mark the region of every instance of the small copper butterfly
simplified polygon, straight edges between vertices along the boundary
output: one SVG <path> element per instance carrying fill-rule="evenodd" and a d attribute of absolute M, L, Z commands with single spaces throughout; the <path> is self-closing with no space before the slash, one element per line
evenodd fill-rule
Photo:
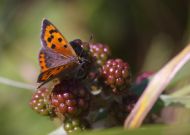
<path fill-rule="evenodd" d="M 74 77 L 79 78 L 85 75 L 83 73 L 79 75 L 78 73 L 82 71 L 80 70 L 83 69 L 85 64 L 89 63 L 89 60 L 87 60 L 88 56 L 88 54 L 81 46 L 82 44 L 87 42 L 83 42 L 79 39 L 73 41 L 69 43 L 65 38 L 51 22 L 46 19 L 45 18 L 42 22 L 41 36 L 41 40 L 42 48 L 40 49 L 39 56 L 39 64 L 41 68 L 41 72 L 38 78 L 37 82 L 42 84 L 39 87 L 56 77 L 63 78 L 61 79 L 76 78 Z"/>

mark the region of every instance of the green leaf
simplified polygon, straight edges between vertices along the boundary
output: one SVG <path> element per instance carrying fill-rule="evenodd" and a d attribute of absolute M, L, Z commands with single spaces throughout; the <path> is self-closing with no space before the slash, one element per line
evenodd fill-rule
<path fill-rule="evenodd" d="M 161 135 L 164 128 L 165 130 L 165 127 L 159 125 L 155 125 L 157 126 L 143 127 L 138 129 L 132 130 L 126 130 L 122 128 L 114 128 L 102 130 L 92 131 L 83 132 L 79 134 L 75 134 L 78 135 Z"/>

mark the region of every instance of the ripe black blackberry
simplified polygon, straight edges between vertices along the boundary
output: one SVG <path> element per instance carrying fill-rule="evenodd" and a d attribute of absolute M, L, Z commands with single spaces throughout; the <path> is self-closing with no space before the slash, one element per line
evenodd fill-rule
<path fill-rule="evenodd" d="M 122 101 L 122 105 L 125 113 L 128 114 L 131 112 L 139 98 L 139 96 L 138 96 L 134 93 L 129 93 L 124 97 L 123 97 Z"/>
<path fill-rule="evenodd" d="M 58 116 L 59 117 L 64 118 L 65 116 L 69 116 L 69 117 L 81 115 L 88 110 L 89 102 L 89 94 L 87 90 L 80 84 L 72 81 L 62 81 L 61 83 L 56 85 L 53 90 L 51 96 L 51 102 L 53 109 L 54 107 L 55 112 Z"/>
<path fill-rule="evenodd" d="M 86 129 L 86 125 L 88 124 L 84 123 L 84 120 L 81 120 L 77 118 L 68 118 L 64 120 L 64 128 L 67 133 L 78 132 L 82 131 Z"/>
<path fill-rule="evenodd" d="M 109 107 L 109 112 L 110 116 L 114 118 L 116 123 L 120 125 L 122 125 L 127 115 L 131 112 L 135 105 L 138 100 L 139 97 L 136 94 L 132 93 L 128 93 L 124 96 L 123 96 L 121 101 L 120 102 L 114 101 L 113 101 Z"/>
<path fill-rule="evenodd" d="M 39 89 L 33 94 L 32 98 L 29 103 L 32 109 L 42 115 L 49 115 L 51 113 L 51 109 L 49 107 L 49 90 L 45 88 L 41 88 Z"/>
<path fill-rule="evenodd" d="M 90 52 L 92 56 L 96 58 L 96 63 L 100 65 L 103 65 L 109 57 L 111 53 L 110 54 L 110 50 L 108 46 L 104 44 L 98 43 L 94 44 L 90 44 Z"/>
<path fill-rule="evenodd" d="M 128 88 L 131 82 L 131 75 L 128 63 L 127 63 L 120 59 L 111 59 L 109 60 L 103 65 L 102 70 L 102 76 L 104 80 L 105 84 L 106 84 L 111 87 L 113 92 L 116 93 L 122 92 L 122 91 L 126 90 L 127 86 Z"/>

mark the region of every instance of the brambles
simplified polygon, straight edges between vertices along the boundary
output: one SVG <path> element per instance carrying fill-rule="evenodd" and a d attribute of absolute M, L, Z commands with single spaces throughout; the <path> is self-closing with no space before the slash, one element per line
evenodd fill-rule
<path fill-rule="evenodd" d="M 104 80 L 107 85 L 111 87 L 113 92 L 116 93 L 126 89 L 130 84 L 131 82 L 131 74 L 130 72 L 128 63 L 127 63 L 120 59 L 111 59 L 109 60 L 103 65 L 102 70 L 102 75 Z"/>
<path fill-rule="evenodd" d="M 74 132 L 78 132 L 82 131 L 86 129 L 87 125 L 85 122 L 86 121 L 83 121 L 77 118 L 67 118 L 69 119 L 65 119 L 64 122 L 64 128 L 66 132 L 70 133 Z"/>
<path fill-rule="evenodd" d="M 49 116 L 52 118 L 56 117 L 60 119 L 64 126 L 65 131 L 69 133 L 76 131 L 82 131 L 89 127 L 93 127 L 93 125 L 96 121 L 104 119 L 111 117 L 113 121 L 108 121 L 108 125 L 115 126 L 122 124 L 125 118 L 130 112 L 132 110 L 140 95 L 136 93 L 131 88 L 131 84 L 132 78 L 130 68 L 128 63 L 121 59 L 108 59 L 111 53 L 108 46 L 100 43 L 92 43 L 94 44 L 83 42 L 78 39 L 75 40 L 70 42 L 70 43 L 77 54 L 79 56 L 87 62 L 81 64 L 81 65 L 75 74 L 78 75 L 82 74 L 80 79 L 76 79 L 76 78 L 64 80 L 59 78 L 59 83 L 54 85 L 49 88 L 45 88 L 45 86 L 36 91 L 33 96 L 30 102 L 31 107 L 37 112 L 43 115 Z M 141 82 L 145 78 L 150 74 L 145 74 L 137 78 L 137 84 Z"/>
<path fill-rule="evenodd" d="M 118 124 L 121 124 L 122 125 L 124 121 L 126 116 L 130 113 L 138 100 L 139 96 L 138 97 L 135 93 L 131 92 L 127 92 L 127 94 L 123 96 L 123 97 L 120 103 L 119 103 L 116 101 L 113 102 L 110 108 L 109 107 L 112 117 L 113 117 L 117 120 Z"/>
<path fill-rule="evenodd" d="M 38 89 L 34 95 L 33 95 L 31 100 L 30 103 L 31 108 L 37 112 L 42 115 L 49 115 L 51 111 L 49 107 L 48 108 L 48 103 L 49 93 L 48 89 L 44 88 L 40 88 L 42 89 Z"/>
<path fill-rule="evenodd" d="M 130 113 L 138 100 L 139 97 L 135 94 L 133 93 L 128 93 L 122 100 L 123 108 L 125 113 L 128 114 Z"/>
<path fill-rule="evenodd" d="M 97 44 L 90 44 L 90 52 L 93 57 L 95 57 L 96 61 L 97 64 L 102 65 L 104 64 L 109 57 L 111 53 L 109 47 L 106 45 L 99 43 L 95 43 Z"/>
<path fill-rule="evenodd" d="M 81 84 L 73 82 L 74 81 L 70 80 L 68 81 L 63 81 L 59 84 L 56 85 L 53 90 L 51 96 L 51 104 L 54 109 L 56 114 L 61 118 L 67 116 L 71 117 L 76 116 L 82 115 L 82 113 L 88 109 L 90 97 L 89 99 L 89 93 Z"/>

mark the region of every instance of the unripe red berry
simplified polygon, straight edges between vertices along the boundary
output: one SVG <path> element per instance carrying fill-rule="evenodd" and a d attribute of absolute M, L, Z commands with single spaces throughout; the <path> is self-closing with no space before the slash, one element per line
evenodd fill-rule
<path fill-rule="evenodd" d="M 89 92 L 80 84 L 72 81 L 72 80 L 70 81 L 62 81 L 61 83 L 56 85 L 53 90 L 51 96 L 51 103 L 54 109 L 55 109 L 55 113 L 58 114 L 58 118 L 59 117 L 61 113 L 62 116 L 60 117 L 70 116 L 70 117 L 82 115 L 87 109 L 88 111 L 89 103 L 89 99 L 90 101 L 89 95 L 90 97 Z"/>
<path fill-rule="evenodd" d="M 102 76 L 104 80 L 105 84 L 106 84 L 112 88 L 113 92 L 117 92 L 116 93 L 123 90 L 129 86 L 131 81 L 131 75 L 128 63 L 127 63 L 120 59 L 111 59 L 109 60 L 103 65 L 102 70 Z"/>
<path fill-rule="evenodd" d="M 30 99 L 30 103 L 29 103 L 32 109 L 42 115 L 49 115 L 51 112 L 52 111 L 51 108 L 48 107 L 49 101 L 49 90 L 45 88 L 41 88 L 37 90 L 33 95 L 31 101 Z"/>
<path fill-rule="evenodd" d="M 98 43 L 94 43 L 96 44 L 90 44 L 90 52 L 92 56 L 96 58 L 96 63 L 100 65 L 103 65 L 109 57 L 110 55 L 110 50 L 108 46 L 104 44 Z"/>

